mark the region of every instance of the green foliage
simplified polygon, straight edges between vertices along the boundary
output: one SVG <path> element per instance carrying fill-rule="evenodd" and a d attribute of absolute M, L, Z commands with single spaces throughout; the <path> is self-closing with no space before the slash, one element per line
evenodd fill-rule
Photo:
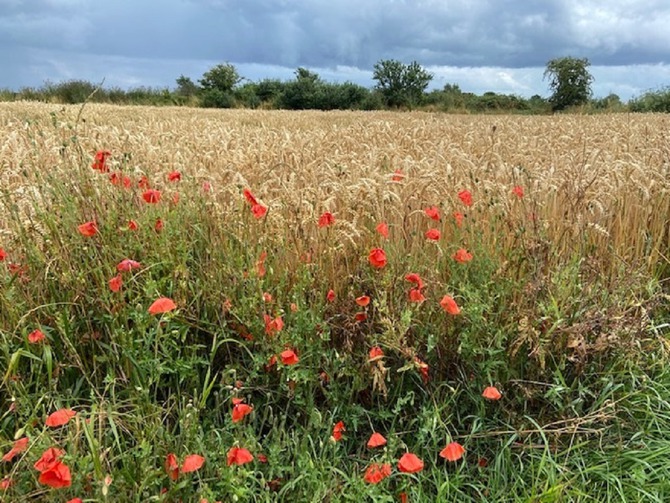
<path fill-rule="evenodd" d="M 415 61 L 407 65 L 397 60 L 381 60 L 374 65 L 373 79 L 377 81 L 376 89 L 380 91 L 387 105 L 393 107 L 405 106 L 411 108 L 420 104 L 424 92 L 433 77 L 431 73 L 427 72 Z"/>
<path fill-rule="evenodd" d="M 192 80 L 192 79 L 181 74 L 176 80 L 177 87 L 176 92 L 179 95 L 185 97 L 190 97 L 194 96 L 199 92 L 199 88 Z"/>
<path fill-rule="evenodd" d="M 562 57 L 550 60 L 545 67 L 544 78 L 549 78 L 549 86 L 552 92 L 552 95 L 549 100 L 554 110 L 563 110 L 569 107 L 582 105 L 588 102 L 592 94 L 591 87 L 593 80 L 592 76 L 588 70 L 590 63 L 587 58 Z"/>
<path fill-rule="evenodd" d="M 634 112 L 655 112 L 670 113 L 670 86 L 656 90 L 651 90 L 644 93 L 640 96 L 636 97 L 629 101 L 629 109 Z"/>
<path fill-rule="evenodd" d="M 202 78 L 199 81 L 204 91 L 211 91 L 215 90 L 221 93 L 230 93 L 233 89 L 242 79 L 233 64 L 228 63 L 217 65 L 204 73 Z"/>

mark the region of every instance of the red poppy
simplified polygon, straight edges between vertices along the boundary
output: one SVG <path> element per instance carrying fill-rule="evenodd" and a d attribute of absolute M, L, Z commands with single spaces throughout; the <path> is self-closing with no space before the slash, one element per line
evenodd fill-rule
<path fill-rule="evenodd" d="M 486 458 L 482 457 L 478 459 L 477 463 L 480 468 L 484 468 L 488 466 L 488 461 Z"/>
<path fill-rule="evenodd" d="M 324 212 L 319 218 L 318 222 L 318 226 L 321 227 L 327 227 L 335 223 L 335 218 L 333 214 L 329 212 Z"/>
<path fill-rule="evenodd" d="M 341 440 L 343 432 L 347 431 L 346 430 L 343 421 L 339 421 L 339 422 L 335 424 L 333 428 L 332 437 L 336 442 Z"/>
<path fill-rule="evenodd" d="M 415 284 L 416 284 L 417 288 L 419 289 L 423 289 L 425 285 L 419 275 L 415 273 L 410 273 L 405 276 L 405 280 L 406 280 Z"/>
<path fill-rule="evenodd" d="M 388 238 L 389 232 L 388 225 L 384 222 L 382 222 L 377 225 L 375 229 L 382 237 L 387 238 Z"/>
<path fill-rule="evenodd" d="M 181 179 L 181 173 L 177 171 L 173 171 L 168 174 L 168 181 L 173 182 L 182 180 Z"/>
<path fill-rule="evenodd" d="M 460 315 L 460 309 L 455 300 L 449 295 L 445 295 L 440 302 L 440 304 L 445 311 L 449 314 L 454 315 Z"/>
<path fill-rule="evenodd" d="M 242 403 L 242 399 L 237 398 L 233 398 L 232 420 L 234 424 L 235 423 L 242 421 L 245 416 L 249 414 L 253 411 L 253 407 L 250 406 L 244 403 Z"/>
<path fill-rule="evenodd" d="M 392 177 L 392 181 L 397 182 L 399 182 L 403 180 L 405 176 L 403 172 L 399 169 L 396 169 Z"/>
<path fill-rule="evenodd" d="M 245 188 L 243 191 L 243 195 L 247 201 L 251 206 L 257 205 L 258 203 L 257 199 L 253 195 L 250 190 Z"/>
<path fill-rule="evenodd" d="M 256 269 L 258 277 L 260 278 L 264 277 L 266 273 L 266 269 L 264 264 L 267 257 L 267 252 L 263 251 L 262 251 L 257 262 L 256 263 Z"/>
<path fill-rule="evenodd" d="M 174 453 L 170 453 L 166 456 L 165 465 L 165 469 L 170 479 L 174 481 L 178 480 L 179 472 L 179 468 L 177 458 Z"/>
<path fill-rule="evenodd" d="M 405 492 L 401 492 L 399 495 L 400 502 L 403 503 L 407 503 L 408 501 L 408 497 L 406 493 Z"/>
<path fill-rule="evenodd" d="M 118 263 L 116 267 L 117 271 L 122 272 L 128 272 L 141 267 L 140 263 L 131 259 L 125 259 Z"/>
<path fill-rule="evenodd" d="M 495 387 L 494 386 L 490 386 L 485 388 L 482 394 L 483 397 L 489 400 L 494 401 L 500 400 L 502 396 L 501 392 Z"/>
<path fill-rule="evenodd" d="M 379 433 L 375 432 L 374 432 L 369 439 L 367 443 L 367 447 L 370 448 L 374 448 L 386 445 L 387 441 L 385 437 Z"/>
<path fill-rule="evenodd" d="M 427 299 L 426 298 L 423 294 L 419 288 L 414 288 L 409 290 L 409 298 L 411 302 L 421 303 L 425 301 Z"/>
<path fill-rule="evenodd" d="M 25 451 L 27 449 L 29 442 L 29 437 L 23 437 L 23 438 L 16 440 L 13 445 L 11 449 L 2 457 L 2 461 L 9 462 L 18 454 Z"/>
<path fill-rule="evenodd" d="M 465 450 L 462 445 L 457 442 L 450 442 L 439 454 L 441 457 L 451 462 L 455 462 L 462 458 L 466 451 Z"/>
<path fill-rule="evenodd" d="M 269 359 L 267 364 L 265 366 L 264 364 L 264 369 L 267 373 L 271 370 L 276 366 L 277 362 L 277 357 L 276 355 L 272 355 Z"/>
<path fill-rule="evenodd" d="M 335 292 L 331 289 L 327 292 L 326 299 L 327 301 L 333 303 L 336 297 L 336 296 Z"/>
<path fill-rule="evenodd" d="M 439 210 L 437 207 L 433 206 L 428 208 L 427 207 L 424 211 L 424 212 L 428 217 L 436 221 L 440 221 L 440 215 Z"/>
<path fill-rule="evenodd" d="M 425 234 L 425 237 L 430 240 L 434 241 L 438 241 L 439 240 L 441 236 L 441 232 L 437 229 L 431 228 L 433 229 L 429 229 Z"/>
<path fill-rule="evenodd" d="M 387 265 L 387 258 L 385 253 L 383 249 L 379 248 L 375 248 L 370 251 L 369 256 L 369 263 L 374 267 L 380 269 Z"/>
<path fill-rule="evenodd" d="M 76 412 L 72 410 L 67 408 L 62 408 L 48 416 L 45 422 L 46 426 L 53 427 L 58 427 L 67 424 L 76 414 Z"/>
<path fill-rule="evenodd" d="M 391 465 L 387 463 L 381 464 L 374 463 L 369 465 L 365 472 L 364 479 L 367 483 L 376 484 L 380 482 L 385 478 L 391 475 Z"/>
<path fill-rule="evenodd" d="M 142 189 L 148 189 L 150 186 L 148 178 L 144 175 L 140 177 L 140 178 L 138 181 L 138 187 Z"/>
<path fill-rule="evenodd" d="M 473 256 L 473 255 L 466 250 L 462 248 L 456 251 L 452 257 L 455 260 L 460 263 L 466 263 L 472 260 Z"/>
<path fill-rule="evenodd" d="M 132 231 L 134 231 L 138 230 L 139 226 L 136 221 L 132 220 L 129 220 L 128 225 L 128 229 Z"/>
<path fill-rule="evenodd" d="M 204 181 L 202 184 L 202 188 L 203 192 L 208 193 L 211 191 L 211 183 L 208 181 Z"/>
<path fill-rule="evenodd" d="M 148 308 L 148 312 L 153 315 L 165 313 L 173 310 L 177 307 L 175 303 L 169 298 L 161 297 L 152 303 L 152 305 Z"/>
<path fill-rule="evenodd" d="M 234 464 L 238 465 L 242 465 L 250 462 L 254 459 L 250 452 L 246 449 L 237 447 L 232 447 L 227 454 L 227 465 L 230 466 Z"/>
<path fill-rule="evenodd" d="M 142 196 L 145 201 L 146 202 L 150 204 L 155 204 L 159 202 L 161 197 L 161 192 L 155 189 L 147 189 L 142 195 Z"/>
<path fill-rule="evenodd" d="M 513 186 L 512 193 L 520 199 L 524 197 L 524 190 L 522 186 L 518 186 L 518 185 L 514 187 Z"/>
<path fill-rule="evenodd" d="M 94 160 L 91 166 L 92 169 L 97 170 L 101 172 L 107 172 L 108 170 L 106 163 L 107 157 L 111 156 L 111 152 L 103 150 L 99 150 L 101 151 L 97 151 L 94 157 Z"/>
<path fill-rule="evenodd" d="M 375 346 L 370 349 L 369 354 L 369 361 L 375 361 L 380 359 L 384 357 L 384 353 L 382 349 L 378 346 Z"/>
<path fill-rule="evenodd" d="M 4 261 L 6 259 L 7 255 L 6 251 L 2 248 L 0 248 L 0 262 Z"/>
<path fill-rule="evenodd" d="M 192 455 L 187 455 L 182 464 L 181 473 L 187 473 L 196 471 L 200 469 L 203 465 L 205 461 L 205 458 L 199 455 L 195 454 L 190 454 Z"/>
<path fill-rule="evenodd" d="M 0 480 L 0 490 L 6 491 L 13 483 L 13 480 L 8 476 L 7 476 Z"/>
<path fill-rule="evenodd" d="M 273 299 L 271 294 L 267 292 L 264 292 L 262 298 L 263 296 L 263 301 L 267 303 L 271 303 Z"/>
<path fill-rule="evenodd" d="M 256 204 L 252 206 L 251 210 L 253 214 L 253 215 L 256 219 L 260 219 L 264 217 L 267 212 L 267 207 L 264 206 L 260 204 Z"/>
<path fill-rule="evenodd" d="M 457 227 L 461 227 L 465 215 L 459 212 L 454 212 L 453 214 Z"/>
<path fill-rule="evenodd" d="M 369 305 L 370 301 L 370 297 L 366 295 L 364 295 L 355 299 L 356 304 L 362 307 L 365 307 Z"/>
<path fill-rule="evenodd" d="M 79 229 L 80 234 L 86 237 L 91 237 L 95 235 L 98 231 L 98 229 L 95 221 L 90 221 L 85 223 L 78 226 L 78 231 Z"/>
<path fill-rule="evenodd" d="M 266 455 L 262 454 L 258 454 L 257 457 L 258 461 L 261 463 L 267 463 L 268 461 L 268 459 Z"/>
<path fill-rule="evenodd" d="M 39 343 L 45 339 L 45 334 L 39 329 L 35 329 L 35 330 L 31 332 L 28 336 L 28 341 L 33 344 Z"/>
<path fill-rule="evenodd" d="M 67 501 L 66 503 L 83 503 L 83 499 L 82 501 L 81 498 L 76 497 L 72 499 Z"/>
<path fill-rule="evenodd" d="M 411 453 L 405 453 L 400 459 L 398 463 L 398 468 L 401 472 L 408 473 L 417 473 L 423 470 L 424 464 L 422 460 L 415 455 Z"/>
<path fill-rule="evenodd" d="M 279 354 L 281 358 L 283 364 L 288 366 L 296 364 L 300 361 L 297 355 L 293 350 L 288 349 Z"/>
<path fill-rule="evenodd" d="M 429 380 L 429 367 L 427 363 L 423 362 L 420 358 L 416 357 L 415 357 L 414 361 L 419 370 L 420 374 L 421 372 L 421 377 L 424 384 L 427 384 Z"/>
<path fill-rule="evenodd" d="M 354 315 L 355 322 L 362 322 L 366 320 L 367 320 L 367 313 L 363 312 L 359 312 Z"/>
<path fill-rule="evenodd" d="M 122 278 L 121 274 L 119 274 L 114 277 L 110 279 L 108 283 L 109 287 L 112 292 L 117 292 L 121 289 L 122 285 Z"/>
<path fill-rule="evenodd" d="M 472 199 L 472 195 L 470 191 L 466 190 L 461 190 L 458 194 L 459 199 L 460 199 L 465 206 L 471 206 L 473 202 Z"/>
<path fill-rule="evenodd" d="M 38 482 L 42 484 L 47 485 L 53 488 L 58 488 L 69 487 L 71 484 L 71 475 L 68 466 L 57 460 L 39 475 Z"/>
<path fill-rule="evenodd" d="M 264 314 L 265 331 L 266 335 L 271 336 L 278 332 L 279 332 L 283 329 L 284 325 L 283 319 L 281 317 L 277 317 L 273 319 L 268 315 Z"/>
<path fill-rule="evenodd" d="M 39 459 L 33 465 L 35 469 L 41 472 L 45 471 L 47 469 L 61 457 L 65 454 L 65 451 L 57 448 L 52 447 L 43 452 L 43 453 Z"/>

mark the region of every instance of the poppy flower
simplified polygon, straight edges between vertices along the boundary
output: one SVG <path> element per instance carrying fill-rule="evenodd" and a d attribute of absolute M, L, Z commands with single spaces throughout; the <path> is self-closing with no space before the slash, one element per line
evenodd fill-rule
<path fill-rule="evenodd" d="M 414 361 L 419 370 L 421 374 L 422 380 L 424 384 L 427 384 L 429 380 L 429 367 L 427 363 L 423 362 L 420 358 L 416 357 L 415 357 Z"/>
<path fill-rule="evenodd" d="M 364 478 L 365 482 L 372 484 L 376 484 L 380 482 L 387 477 L 391 475 L 391 465 L 387 463 L 381 464 L 374 463 L 369 465 L 365 473 Z"/>
<path fill-rule="evenodd" d="M 445 295 L 440 302 L 440 304 L 445 311 L 449 314 L 454 315 L 460 315 L 460 309 L 455 300 L 449 295 Z"/>
<path fill-rule="evenodd" d="M 257 262 L 256 263 L 256 269 L 258 277 L 260 278 L 264 277 L 266 273 L 266 269 L 264 264 L 267 257 L 267 253 L 266 251 L 262 251 Z"/>
<path fill-rule="evenodd" d="M 233 398 L 232 420 L 234 424 L 243 420 L 242 419 L 253 411 L 253 407 L 250 406 L 242 402 L 242 399 L 237 398 Z"/>
<path fill-rule="evenodd" d="M 273 299 L 271 294 L 267 292 L 264 292 L 262 298 L 263 296 L 263 301 L 267 303 L 271 303 Z"/>
<path fill-rule="evenodd" d="M 140 177 L 137 184 L 139 188 L 144 189 L 149 189 L 150 186 L 148 178 L 144 175 Z"/>
<path fill-rule="evenodd" d="M 6 476 L 6 477 L 0 480 L 0 490 L 6 491 L 5 490 L 9 489 L 13 483 L 13 480 L 8 476 Z"/>
<path fill-rule="evenodd" d="M 472 199 L 472 195 L 470 191 L 466 190 L 461 190 L 458 194 L 459 199 L 460 199 L 465 206 L 471 206 L 473 202 Z"/>
<path fill-rule="evenodd" d="M 326 296 L 326 300 L 331 303 L 335 301 L 336 296 L 335 292 L 331 289 L 327 292 Z"/>
<path fill-rule="evenodd" d="M 139 226 L 137 222 L 133 220 L 129 220 L 128 225 L 128 229 L 132 231 L 134 231 L 138 230 Z"/>
<path fill-rule="evenodd" d="M 264 217 L 267 212 L 267 207 L 264 206 L 260 204 L 256 204 L 252 206 L 251 210 L 253 214 L 253 215 L 256 219 L 260 219 Z"/>
<path fill-rule="evenodd" d="M 374 267 L 380 269 L 387 265 L 387 258 L 385 253 L 383 249 L 379 248 L 375 248 L 370 251 L 369 256 L 369 263 Z"/>
<path fill-rule="evenodd" d="M 230 466 L 234 464 L 238 465 L 242 465 L 250 462 L 254 459 L 251 453 L 247 449 L 236 447 L 232 447 L 227 454 L 227 465 Z"/>
<path fill-rule="evenodd" d="M 501 392 L 495 387 L 494 386 L 490 386 L 485 388 L 482 394 L 483 397 L 489 400 L 494 401 L 500 400 L 502 396 Z"/>
<path fill-rule="evenodd" d="M 439 453 L 440 457 L 441 457 L 451 462 L 455 462 L 462 458 L 465 452 L 466 452 L 462 445 L 457 442 L 451 442 Z"/>
<path fill-rule="evenodd" d="M 58 488 L 69 487 L 71 484 L 71 474 L 68 466 L 57 460 L 39 475 L 38 482 L 42 484 L 47 485 L 53 488 Z"/>
<path fill-rule="evenodd" d="M 363 312 L 359 312 L 354 315 L 354 317 L 355 321 L 360 322 L 367 320 L 367 313 Z"/>
<path fill-rule="evenodd" d="M 76 412 L 72 410 L 67 408 L 63 408 L 53 413 L 48 416 L 45 422 L 46 426 L 53 427 L 58 427 L 67 424 L 76 414 Z"/>
<path fill-rule="evenodd" d="M 408 473 L 417 473 L 423 470 L 424 464 L 422 460 L 415 455 L 411 453 L 405 453 L 400 459 L 398 463 L 398 468 L 401 472 Z"/>
<path fill-rule="evenodd" d="M 159 233 L 163 230 L 164 226 L 163 220 L 161 218 L 157 218 L 154 227 L 155 232 Z"/>
<path fill-rule="evenodd" d="M 405 276 L 405 280 L 406 280 L 415 284 L 416 284 L 417 288 L 419 289 L 423 289 L 425 285 L 419 275 L 415 273 L 410 273 Z"/>
<path fill-rule="evenodd" d="M 389 232 L 388 225 L 384 222 L 382 222 L 377 225 L 375 229 L 382 237 L 387 238 L 388 238 Z"/>
<path fill-rule="evenodd" d="M 362 307 L 365 307 L 369 305 L 370 301 L 370 297 L 366 295 L 364 295 L 355 299 L 356 304 Z"/>
<path fill-rule="evenodd" d="M 300 361 L 297 355 L 293 350 L 288 349 L 279 354 L 281 358 L 283 364 L 288 366 L 296 364 Z"/>
<path fill-rule="evenodd" d="M 177 171 L 173 171 L 168 174 L 168 181 L 173 182 L 182 180 L 181 179 L 181 173 Z"/>
<path fill-rule="evenodd" d="M 243 191 L 243 195 L 244 197 L 251 206 L 257 205 L 258 203 L 257 199 L 253 195 L 250 190 L 245 188 Z"/>
<path fill-rule="evenodd" d="M 177 307 L 175 303 L 169 298 L 161 297 L 154 301 L 148 309 L 148 312 L 153 315 L 165 313 L 173 310 Z"/>
<path fill-rule="evenodd" d="M 262 454 L 258 454 L 257 457 L 258 461 L 261 463 L 267 463 L 268 461 L 268 459 L 266 455 Z"/>
<path fill-rule="evenodd" d="M 80 234 L 86 237 L 91 237 L 95 235 L 98 231 L 97 225 L 95 221 L 89 221 L 78 226 L 78 231 L 79 229 Z"/>
<path fill-rule="evenodd" d="M 428 208 L 427 207 L 424 211 L 424 212 L 428 217 L 436 221 L 439 221 L 440 219 L 439 209 L 437 207 L 433 206 Z"/>
<path fill-rule="evenodd" d="M 155 204 L 159 202 L 161 197 L 161 192 L 155 189 L 147 189 L 142 195 L 143 198 L 145 202 L 151 204 Z"/>
<path fill-rule="evenodd" d="M 67 501 L 66 503 L 83 503 L 83 499 L 82 501 L 81 498 L 76 497 L 72 499 Z"/>
<path fill-rule="evenodd" d="M 192 454 L 185 457 L 181 469 L 181 473 L 188 473 L 196 471 L 200 469 L 203 465 L 205 461 L 205 458 L 196 454 Z"/>
<path fill-rule="evenodd" d="M 461 227 L 463 222 L 464 216 L 464 214 L 459 212 L 454 212 L 453 214 L 457 227 Z"/>
<path fill-rule="evenodd" d="M 272 319 L 269 315 L 265 314 L 264 315 L 265 331 L 266 335 L 271 336 L 278 332 L 279 332 L 283 329 L 284 325 L 283 318 L 279 317 Z"/>
<path fill-rule="evenodd" d="M 318 222 L 318 226 L 321 227 L 327 227 L 335 223 L 335 218 L 333 214 L 329 212 L 324 212 L 319 218 Z"/>
<path fill-rule="evenodd" d="M 6 251 L 2 248 L 0 248 L 0 262 L 4 261 L 6 259 L 7 255 Z"/>
<path fill-rule="evenodd" d="M 409 298 L 411 302 L 421 303 L 425 301 L 427 299 L 426 298 L 423 294 L 419 288 L 412 288 L 409 292 Z"/>
<path fill-rule="evenodd" d="M 400 169 L 396 169 L 392 177 L 392 181 L 397 182 L 399 182 L 403 180 L 405 176 L 405 175 Z"/>
<path fill-rule="evenodd" d="M 45 471 L 50 466 L 54 463 L 61 457 L 65 454 L 65 451 L 54 447 L 52 447 L 43 452 L 40 458 L 34 463 L 33 467 L 37 470 L 41 472 Z"/>
<path fill-rule="evenodd" d="M 375 346 L 370 349 L 369 354 L 369 361 L 372 362 L 380 359 L 384 357 L 384 354 L 382 349 L 378 346 Z"/>
<path fill-rule="evenodd" d="M 488 461 L 486 458 L 482 457 L 478 459 L 477 463 L 480 468 L 484 468 L 488 466 Z"/>
<path fill-rule="evenodd" d="M 98 171 L 103 172 L 107 172 L 108 170 L 106 163 L 107 158 L 112 155 L 110 151 L 101 150 L 96 152 L 93 163 L 91 164 L 91 168 Z"/>
<path fill-rule="evenodd" d="M 211 190 L 211 183 L 208 181 L 204 181 L 201 187 L 203 192 L 205 193 L 209 193 Z"/>
<path fill-rule="evenodd" d="M 343 421 L 339 421 L 334 425 L 332 433 L 332 438 L 337 442 L 341 440 L 343 432 L 347 431 L 346 430 Z"/>
<path fill-rule="evenodd" d="M 406 493 L 405 492 L 401 492 L 399 495 L 400 503 L 407 503 L 408 501 L 408 497 Z"/>
<path fill-rule="evenodd" d="M 267 364 L 265 366 L 264 364 L 264 369 L 267 373 L 275 367 L 277 363 L 277 359 L 276 355 L 272 355 L 269 359 Z"/>
<path fill-rule="evenodd" d="M 513 186 L 512 193 L 520 199 L 524 197 L 524 190 L 522 186 L 518 186 L 518 185 L 514 187 Z"/>
<path fill-rule="evenodd" d="M 379 433 L 375 432 L 374 432 L 369 439 L 367 443 L 367 447 L 370 448 L 374 448 L 386 445 L 387 441 L 385 437 Z"/>
<path fill-rule="evenodd" d="M 9 462 L 18 454 L 25 451 L 27 449 L 29 442 L 29 437 L 23 437 L 23 438 L 16 440 L 13 445 L 11 449 L 2 457 L 2 461 Z"/>
<path fill-rule="evenodd" d="M 116 267 L 117 271 L 122 272 L 128 272 L 141 267 L 141 265 L 139 262 L 129 259 L 123 259 Z"/>
<path fill-rule="evenodd" d="M 165 465 L 165 470 L 171 480 L 176 481 L 179 475 L 179 468 L 177 458 L 174 453 L 170 453 L 166 456 Z"/>
<path fill-rule="evenodd" d="M 439 240 L 441 236 L 441 232 L 437 229 L 432 228 L 428 230 L 425 234 L 425 236 L 428 240 L 437 241 Z"/>
<path fill-rule="evenodd" d="M 473 255 L 466 250 L 462 248 L 456 251 L 452 257 L 454 260 L 460 263 L 466 263 L 472 260 L 473 256 Z"/>
<path fill-rule="evenodd" d="M 111 291 L 116 293 L 117 292 L 121 289 L 122 285 L 122 277 L 120 273 L 109 280 L 108 284 Z"/>
<path fill-rule="evenodd" d="M 45 334 L 39 329 L 35 329 L 35 330 L 31 332 L 28 336 L 28 341 L 33 344 L 39 343 L 45 339 Z"/>

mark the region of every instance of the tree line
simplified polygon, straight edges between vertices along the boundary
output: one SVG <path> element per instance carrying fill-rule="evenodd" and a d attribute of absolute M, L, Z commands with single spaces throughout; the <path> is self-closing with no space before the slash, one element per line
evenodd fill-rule
<path fill-rule="evenodd" d="M 579 107 L 588 111 L 670 111 L 670 88 L 650 91 L 624 104 L 615 93 L 603 98 L 593 98 L 591 86 L 594 79 L 588 69 L 591 63 L 585 58 L 564 57 L 549 60 L 544 75 L 552 95 L 546 98 L 538 95 L 526 98 L 515 95 L 487 92 L 481 95 L 463 91 L 458 84 L 450 83 L 439 89 L 427 90 L 434 76 L 415 61 L 408 64 L 395 60 L 381 60 L 374 65 L 373 72 L 374 87 L 368 88 L 352 82 L 336 83 L 324 81 L 317 73 L 302 67 L 296 69 L 293 79 L 285 80 L 267 78 L 254 82 L 242 77 L 234 65 L 225 62 L 207 70 L 197 82 L 184 75 L 178 76 L 174 89 L 141 87 L 126 90 L 118 88 L 105 88 L 85 80 L 71 80 L 55 84 L 48 82 L 39 88 L 23 88 L 18 91 L 0 90 L 0 101 L 19 100 L 36 100 L 69 104 L 87 101 L 124 104 L 195 106 L 211 108 L 249 108 L 301 110 L 312 109 L 324 110 L 347 109 L 355 110 L 418 109 L 437 111 L 482 113 L 491 112 L 548 113 Z"/>

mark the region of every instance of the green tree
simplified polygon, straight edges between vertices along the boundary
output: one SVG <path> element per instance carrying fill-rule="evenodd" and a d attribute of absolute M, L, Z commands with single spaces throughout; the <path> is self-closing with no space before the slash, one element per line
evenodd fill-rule
<path fill-rule="evenodd" d="M 204 90 L 210 90 L 215 89 L 224 92 L 231 92 L 233 89 L 242 79 L 239 75 L 235 67 L 229 63 L 217 65 L 204 73 L 202 79 L 199 81 Z"/>
<path fill-rule="evenodd" d="M 195 95 L 199 92 L 199 88 L 192 80 L 192 79 L 181 74 L 176 80 L 177 87 L 176 92 L 179 95 L 185 97 L 190 97 Z"/>
<path fill-rule="evenodd" d="M 562 57 L 550 60 L 547 64 L 543 77 L 549 79 L 549 86 L 552 92 L 552 95 L 549 100 L 553 110 L 562 110 L 568 107 L 584 104 L 588 102 L 592 94 L 591 85 L 594 79 L 588 70 L 590 63 L 587 58 Z"/>
<path fill-rule="evenodd" d="M 392 107 L 405 106 L 412 107 L 417 105 L 421 102 L 425 90 L 432 79 L 433 75 L 425 70 L 415 61 L 408 65 L 396 60 L 381 60 L 374 65 L 373 79 L 377 81 L 376 89 L 381 93 L 387 105 Z"/>

